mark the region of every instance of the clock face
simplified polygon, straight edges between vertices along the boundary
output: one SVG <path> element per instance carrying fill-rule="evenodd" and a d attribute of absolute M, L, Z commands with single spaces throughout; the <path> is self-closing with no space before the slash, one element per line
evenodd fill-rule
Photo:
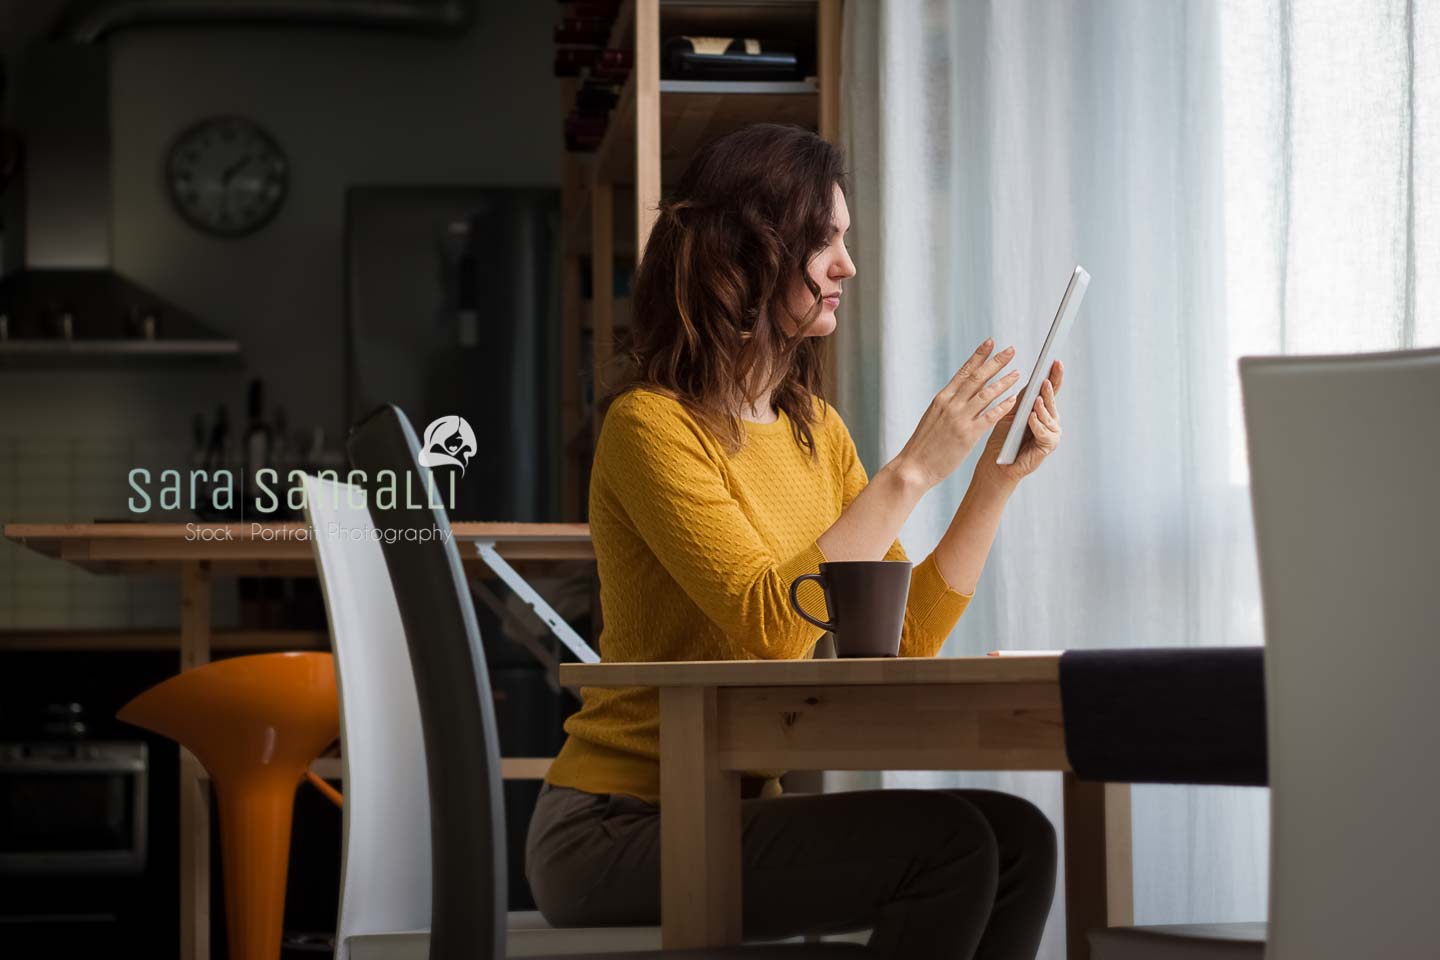
<path fill-rule="evenodd" d="M 288 164 L 277 142 L 257 125 L 240 117 L 217 117 L 201 121 L 183 132 L 170 149 L 166 167 L 167 186 L 177 211 L 195 227 L 217 235 L 238 236 L 255 231 L 275 216 L 284 200 L 288 179 Z"/>

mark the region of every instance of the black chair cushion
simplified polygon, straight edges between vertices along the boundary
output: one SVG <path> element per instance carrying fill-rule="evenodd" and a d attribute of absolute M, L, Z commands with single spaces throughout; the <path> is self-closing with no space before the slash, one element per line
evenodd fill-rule
<path fill-rule="evenodd" d="M 1222 648 L 1069 650 L 1060 658 L 1060 681 L 1067 756 L 1078 779 L 1110 782 L 1239 785 L 1261 786 L 1268 783 L 1263 660 L 1263 648 Z"/>

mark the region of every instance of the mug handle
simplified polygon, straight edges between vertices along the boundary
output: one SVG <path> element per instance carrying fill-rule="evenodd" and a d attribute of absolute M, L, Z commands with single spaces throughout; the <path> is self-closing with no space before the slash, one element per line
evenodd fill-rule
<path fill-rule="evenodd" d="M 808 580 L 813 580 L 820 584 L 823 592 L 825 588 L 825 582 L 821 574 L 807 573 L 799 576 L 792 582 L 789 592 L 791 606 L 801 617 L 812 624 L 830 632 L 835 630 L 833 623 L 818 620 L 806 612 L 798 603 L 797 590 L 801 582 Z M 827 613 L 829 613 L 827 592 L 826 597 Z"/>

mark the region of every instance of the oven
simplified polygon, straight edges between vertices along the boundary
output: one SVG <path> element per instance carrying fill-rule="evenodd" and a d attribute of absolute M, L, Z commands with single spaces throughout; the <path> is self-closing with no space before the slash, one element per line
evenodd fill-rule
<path fill-rule="evenodd" d="M 176 672 L 175 651 L 98 651 L 0 650 L 0 957 L 79 957 L 109 953 L 174 960 L 178 953 L 179 880 L 178 861 L 178 752 L 172 742 L 115 720 L 115 713 L 130 699 Z"/>
<path fill-rule="evenodd" d="M 148 781 L 148 748 L 143 741 L 74 739 L 0 742 L 0 875 L 12 877 L 39 875 L 137 875 L 145 871 L 147 857 Z"/>

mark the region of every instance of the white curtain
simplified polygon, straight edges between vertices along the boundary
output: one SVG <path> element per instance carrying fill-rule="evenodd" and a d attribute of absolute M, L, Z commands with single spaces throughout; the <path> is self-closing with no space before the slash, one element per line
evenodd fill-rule
<path fill-rule="evenodd" d="M 842 410 L 871 472 L 900 449 L 932 396 L 980 341 L 993 334 L 1028 371 L 1075 263 L 1094 275 L 1066 352 L 1062 449 L 1012 499 L 976 597 L 944 652 L 972 656 L 992 649 L 1260 644 L 1262 640 L 1235 360 L 1242 353 L 1389 349 L 1440 342 L 1440 22 L 1435 2 L 1039 2 L 944 0 L 850 0 L 845 9 L 843 127 L 852 175 L 852 251 L 859 267 L 837 331 Z M 1263 789 L 1137 787 L 1134 805 L 1136 921 L 1144 923 L 1261 919 L 1265 914 L 1269 802 Z M 1059 778 L 1052 774 L 895 774 L 885 785 L 986 785 L 1026 795 L 1060 821 Z M 912 558 L 922 558 L 939 538 L 969 479 L 973 460 L 922 502 L 900 535 Z M 1063 890 L 1058 894 L 1042 956 L 1063 957 Z M 841 786 L 864 785 L 865 776 L 836 777 Z"/>

